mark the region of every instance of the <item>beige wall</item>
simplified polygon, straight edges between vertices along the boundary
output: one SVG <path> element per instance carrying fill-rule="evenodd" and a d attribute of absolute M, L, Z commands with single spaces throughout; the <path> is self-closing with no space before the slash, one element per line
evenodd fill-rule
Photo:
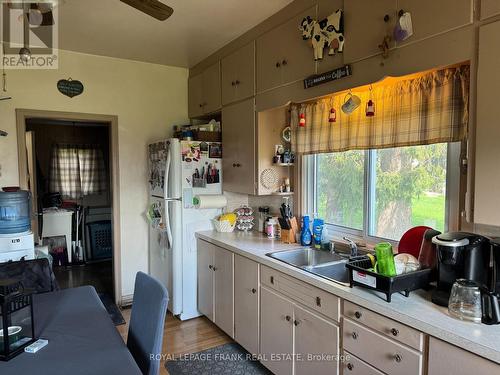
<path fill-rule="evenodd" d="M 59 70 L 8 71 L 8 90 L 13 100 L 0 102 L 0 129 L 7 131 L 9 137 L 0 137 L 0 186 L 19 185 L 15 112 L 16 108 L 93 113 L 118 116 L 118 136 L 119 150 L 120 188 L 122 296 L 127 296 L 133 293 L 134 276 L 137 271 L 148 271 L 148 230 L 144 215 L 147 203 L 147 168 L 146 143 L 170 136 L 172 125 L 186 123 L 187 119 L 187 83 L 188 71 L 185 69 L 63 51 L 60 51 Z M 69 77 L 83 81 L 85 88 L 83 95 L 73 98 L 68 98 L 57 91 L 56 84 L 58 80 Z"/>

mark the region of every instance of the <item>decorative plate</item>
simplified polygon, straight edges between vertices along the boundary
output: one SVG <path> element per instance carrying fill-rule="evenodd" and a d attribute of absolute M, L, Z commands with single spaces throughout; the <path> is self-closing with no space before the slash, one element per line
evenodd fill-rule
<path fill-rule="evenodd" d="M 269 169 L 265 169 L 261 172 L 260 179 L 261 185 L 265 188 L 270 190 L 274 190 L 277 188 L 279 181 L 279 177 L 277 171 L 274 169 L 267 168 Z"/>

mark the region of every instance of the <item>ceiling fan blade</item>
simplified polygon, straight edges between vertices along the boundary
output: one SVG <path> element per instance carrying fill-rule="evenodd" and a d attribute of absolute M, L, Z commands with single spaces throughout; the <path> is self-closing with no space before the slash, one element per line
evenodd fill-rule
<path fill-rule="evenodd" d="M 119 0 L 130 6 L 159 20 L 163 21 L 170 17 L 173 13 L 173 9 L 157 0 Z"/>

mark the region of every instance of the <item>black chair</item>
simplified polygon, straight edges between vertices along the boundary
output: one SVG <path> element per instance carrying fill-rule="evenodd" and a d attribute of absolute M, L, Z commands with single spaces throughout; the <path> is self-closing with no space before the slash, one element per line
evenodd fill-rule
<path fill-rule="evenodd" d="M 41 259 L 16 261 L 0 263 L 0 279 L 12 279 L 19 280 L 25 289 L 29 289 L 36 293 L 45 293 L 59 290 L 59 287 L 52 269 L 49 262 L 45 257 Z"/>
<path fill-rule="evenodd" d="M 168 292 L 164 286 L 155 279 L 144 273 L 138 272 L 136 276 L 135 283 L 133 301 L 127 342 L 127 346 L 143 374 L 151 375 L 155 375 L 159 373 L 163 336 L 164 327 L 168 301 Z"/>

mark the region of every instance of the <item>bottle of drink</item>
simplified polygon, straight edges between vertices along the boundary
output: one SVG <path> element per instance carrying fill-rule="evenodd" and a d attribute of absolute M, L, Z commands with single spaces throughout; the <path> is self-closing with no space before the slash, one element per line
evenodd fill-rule
<path fill-rule="evenodd" d="M 310 220 L 308 215 L 304 215 L 303 218 L 301 234 L 300 238 L 301 240 L 301 245 L 304 246 L 310 246 L 312 242 L 312 234 L 310 228 Z"/>

